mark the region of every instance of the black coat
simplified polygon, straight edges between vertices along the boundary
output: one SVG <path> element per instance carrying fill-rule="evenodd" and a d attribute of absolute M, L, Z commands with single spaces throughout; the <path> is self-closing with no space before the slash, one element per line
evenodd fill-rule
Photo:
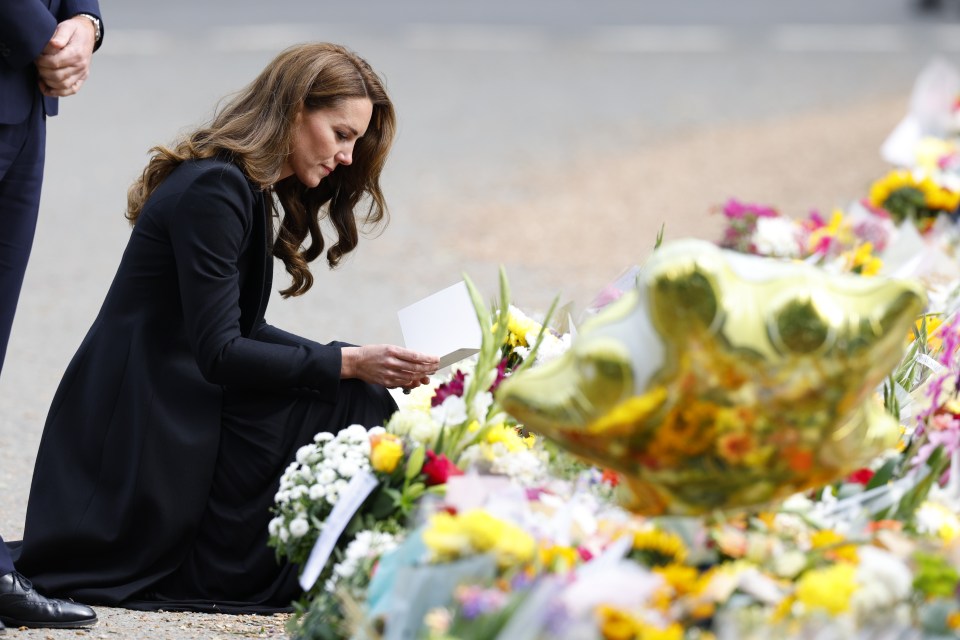
<path fill-rule="evenodd" d="M 280 475 L 298 448 L 319 430 L 335 431 L 354 422 L 381 424 L 395 407 L 383 388 L 340 379 L 341 343 L 323 345 L 268 326 L 263 316 L 271 288 L 267 195 L 251 184 L 236 165 L 213 159 L 182 163 L 151 195 L 137 222 L 104 305 L 64 375 L 49 412 L 34 471 L 18 568 L 45 592 L 108 604 L 161 596 L 190 601 L 248 603 L 271 598 L 277 566 L 266 544 L 268 509 Z M 228 476 L 227 464 L 258 474 L 245 495 Z M 265 575 L 258 578 L 242 565 L 257 553 Z M 262 430 L 263 444 L 250 449 L 250 432 Z M 219 547 L 199 549 L 197 541 L 207 536 Z M 278 598 L 289 603 L 289 575 Z M 173 576 L 191 563 L 190 578 Z M 194 584 L 220 575 L 215 586 Z M 235 576 L 248 577 L 251 584 L 235 585 Z M 176 588 L 163 589 L 164 579 L 174 579 Z M 237 424 L 232 441 L 223 434 Z"/>

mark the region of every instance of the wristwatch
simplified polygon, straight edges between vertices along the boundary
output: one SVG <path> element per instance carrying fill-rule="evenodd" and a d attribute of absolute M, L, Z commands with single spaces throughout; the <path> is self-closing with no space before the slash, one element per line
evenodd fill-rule
<path fill-rule="evenodd" d="M 89 20 L 93 23 L 95 30 L 95 43 L 94 50 L 96 50 L 100 45 L 102 38 L 102 27 L 101 20 L 95 15 L 87 13 L 78 13 L 77 16 L 81 16 Z"/>

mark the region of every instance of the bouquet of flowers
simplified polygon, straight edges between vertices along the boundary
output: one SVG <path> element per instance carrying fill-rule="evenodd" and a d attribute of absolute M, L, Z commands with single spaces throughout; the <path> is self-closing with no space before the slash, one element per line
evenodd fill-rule
<path fill-rule="evenodd" d="M 311 444 L 301 448 L 281 479 L 270 527 L 270 543 L 280 557 L 304 567 L 323 536 L 332 536 L 336 542 L 315 585 L 297 605 L 290 629 L 302 638 L 339 638 L 352 633 L 360 622 L 356 610 L 365 599 L 369 582 L 383 554 L 403 543 L 411 528 L 434 511 L 449 479 L 468 472 L 498 475 L 531 486 L 546 476 L 551 460 L 562 460 L 563 454 L 550 450 L 499 409 L 492 395 L 500 381 L 513 371 L 556 356 L 567 347 L 570 338 L 555 333 L 509 304 L 509 287 L 502 271 L 500 302 L 488 310 L 471 281 L 465 277 L 483 333 L 480 354 L 449 374 L 397 398 L 401 408 L 384 425 L 368 429 L 356 424 L 336 434 L 318 433 Z M 368 493 L 346 515 L 341 532 L 332 522 L 338 503 L 357 498 L 358 487 L 366 484 Z M 557 466 L 576 466 L 566 460 Z"/>
<path fill-rule="evenodd" d="M 869 194 L 869 204 L 889 214 L 898 224 L 906 220 L 913 222 L 922 231 L 929 231 L 939 214 L 955 214 L 960 204 L 960 192 L 946 188 L 940 184 L 930 175 L 922 171 L 893 170 L 872 184 Z"/>
<path fill-rule="evenodd" d="M 895 232 L 895 226 L 888 215 L 870 211 L 857 204 L 847 212 L 835 209 L 828 220 L 816 211 L 811 211 L 807 218 L 797 219 L 785 216 L 771 206 L 743 203 L 731 198 L 720 210 L 728 224 L 718 245 L 744 253 L 779 258 L 808 260 L 833 271 L 875 275 L 883 265 L 878 255 L 884 251 Z"/>

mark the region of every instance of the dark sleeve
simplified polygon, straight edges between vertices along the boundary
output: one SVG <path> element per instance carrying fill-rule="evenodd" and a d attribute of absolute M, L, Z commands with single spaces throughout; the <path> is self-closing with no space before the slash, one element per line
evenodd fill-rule
<path fill-rule="evenodd" d="M 202 374 L 209 382 L 224 385 L 263 388 L 309 388 L 318 391 L 324 400 L 335 401 L 339 386 L 341 363 L 340 348 L 306 341 L 296 344 L 279 344 L 242 336 L 240 331 L 239 280 L 238 263 L 245 238 L 253 219 L 253 196 L 242 173 L 231 165 L 215 165 L 204 170 L 182 194 L 169 221 L 169 232 L 175 258 L 187 337 Z"/>
<path fill-rule="evenodd" d="M 42 0 L 24 0 L 17 2 L 4 1 L 0 4 L 0 50 L 5 52 L 1 60 L 14 69 L 21 69 L 32 63 L 35 58 L 41 53 L 55 31 L 58 21 L 47 6 Z"/>
<path fill-rule="evenodd" d="M 319 347 L 321 344 L 311 340 L 275 327 L 262 321 L 255 331 L 255 339 L 271 343 L 291 346 L 310 345 Z M 357 346 L 350 343 L 338 341 L 327 343 L 327 346 L 348 347 Z"/>
<path fill-rule="evenodd" d="M 100 21 L 100 37 L 95 44 L 94 51 L 98 50 L 103 41 L 105 30 L 104 22 L 99 7 L 98 0 L 62 0 L 60 11 L 58 18 L 60 22 L 81 13 L 90 14 L 96 16 Z"/>

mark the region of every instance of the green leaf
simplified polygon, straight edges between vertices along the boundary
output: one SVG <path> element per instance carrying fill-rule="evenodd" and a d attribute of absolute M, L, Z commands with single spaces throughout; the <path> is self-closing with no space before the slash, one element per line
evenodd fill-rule
<path fill-rule="evenodd" d="M 467 287 L 471 300 L 481 328 L 482 332 L 488 333 L 492 324 L 489 312 L 478 290 L 468 275 L 462 274 L 463 279 Z"/>
<path fill-rule="evenodd" d="M 898 465 L 899 459 L 894 458 L 889 460 L 876 471 L 874 475 L 868 483 L 865 488 L 866 491 L 886 484 L 892 479 Z"/>
<path fill-rule="evenodd" d="M 425 458 L 425 448 L 423 445 L 419 445 L 410 455 L 408 458 L 405 473 L 405 480 L 408 482 L 414 479 L 421 472 Z"/>
<path fill-rule="evenodd" d="M 425 491 L 426 487 L 424 483 L 420 482 L 416 482 L 411 484 L 407 489 L 405 493 L 406 497 L 411 500 L 416 500 L 422 496 Z"/>
<path fill-rule="evenodd" d="M 906 522 L 912 520 L 914 513 L 926 498 L 934 482 L 937 482 L 949 463 L 949 459 L 945 454 L 942 444 L 932 452 L 926 462 L 929 472 L 926 476 L 903 496 L 897 506 L 894 516 L 897 521 Z"/>
<path fill-rule="evenodd" d="M 665 224 L 666 223 L 662 223 L 657 235 L 654 247 L 654 250 L 658 249 L 662 245 L 664 236 Z"/>

